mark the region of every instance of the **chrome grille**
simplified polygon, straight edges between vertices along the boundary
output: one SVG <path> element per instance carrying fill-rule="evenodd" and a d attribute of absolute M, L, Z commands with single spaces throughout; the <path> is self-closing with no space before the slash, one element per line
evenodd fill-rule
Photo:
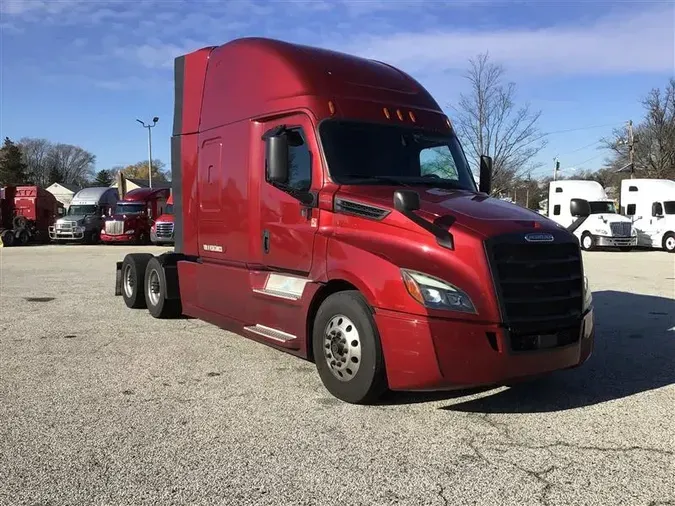
<path fill-rule="evenodd" d="M 109 235 L 119 235 L 123 234 L 124 230 L 124 221 L 105 221 L 105 233 Z"/>
<path fill-rule="evenodd" d="M 67 232 L 71 232 L 74 227 L 76 226 L 76 222 L 74 221 L 63 221 L 65 222 L 56 223 L 56 230 L 59 231 Z"/>
<path fill-rule="evenodd" d="M 610 228 L 612 236 L 618 236 L 625 237 L 631 235 L 631 222 L 617 222 L 615 223 L 610 223 Z"/>
<path fill-rule="evenodd" d="M 172 237 L 174 229 L 174 223 L 169 222 L 165 223 L 160 223 L 156 224 L 156 235 L 159 237 Z"/>

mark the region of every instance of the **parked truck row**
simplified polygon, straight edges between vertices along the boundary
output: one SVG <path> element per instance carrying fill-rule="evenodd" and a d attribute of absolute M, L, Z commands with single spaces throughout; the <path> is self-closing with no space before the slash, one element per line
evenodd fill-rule
<path fill-rule="evenodd" d="M 170 188 L 155 189 L 139 188 L 127 192 L 122 189 L 122 198 L 117 188 L 107 187 L 91 187 L 80 190 L 73 197 L 66 212 L 51 193 L 36 186 L 6 186 L 0 190 L 0 238 L 4 246 L 25 245 L 31 243 L 80 243 L 87 244 L 110 243 L 141 244 L 171 244 L 173 240 L 173 227 Z"/>

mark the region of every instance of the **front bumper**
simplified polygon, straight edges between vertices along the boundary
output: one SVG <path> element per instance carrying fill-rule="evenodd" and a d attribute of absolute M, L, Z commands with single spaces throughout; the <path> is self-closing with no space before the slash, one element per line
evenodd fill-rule
<path fill-rule="evenodd" d="M 48 232 L 50 240 L 55 241 L 76 241 L 84 239 L 85 230 L 76 231 L 74 227 L 70 227 L 58 228 L 58 229 L 54 226 L 48 226 Z"/>
<path fill-rule="evenodd" d="M 174 238 L 173 234 L 167 235 L 165 234 L 159 235 L 151 230 L 150 236 L 152 244 L 153 243 L 174 243 Z"/>
<path fill-rule="evenodd" d="M 386 367 L 389 386 L 392 390 L 444 390 L 498 384 L 548 373 L 581 365 L 590 357 L 594 344 L 593 308 L 584 314 L 576 327 L 572 343 L 557 347 L 540 349 L 532 351 L 512 351 L 512 337 L 507 330 L 497 324 L 484 324 L 414 316 L 386 310 L 377 309 L 374 316 L 379 330 Z"/>
<path fill-rule="evenodd" d="M 608 236 L 595 236 L 595 242 L 598 247 L 626 247 L 637 246 L 637 236 L 626 237 Z"/>
<path fill-rule="evenodd" d="M 100 235 L 101 242 L 116 243 L 132 243 L 136 241 L 136 235 L 134 234 L 128 235 L 124 234 L 120 235 L 112 235 L 106 234 L 102 232 Z"/>

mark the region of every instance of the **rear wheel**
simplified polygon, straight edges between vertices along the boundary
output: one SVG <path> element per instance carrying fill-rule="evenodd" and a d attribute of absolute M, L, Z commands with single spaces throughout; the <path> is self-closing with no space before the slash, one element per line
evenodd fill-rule
<path fill-rule="evenodd" d="M 150 254 L 133 253 L 125 256 L 121 267 L 122 277 L 122 295 L 127 307 L 137 309 L 142 309 L 146 307 L 144 291 L 144 283 L 146 267 L 149 262 L 154 256 Z"/>
<path fill-rule="evenodd" d="M 181 315 L 182 309 L 180 299 L 167 299 L 167 272 L 155 256 L 148 262 L 145 273 L 144 288 L 146 305 L 151 315 L 155 318 L 176 318 Z"/>
<path fill-rule="evenodd" d="M 13 231 L 11 230 L 4 230 L 0 235 L 2 242 L 5 247 L 9 247 L 13 246 L 15 241 L 15 237 Z"/>
<path fill-rule="evenodd" d="M 314 321 L 312 338 L 313 352 L 318 373 L 326 389 L 334 396 L 346 402 L 357 404 L 366 404 L 374 402 L 387 388 L 385 365 L 379 335 L 370 308 L 362 295 L 357 291 L 345 291 L 330 295 L 321 305 Z"/>
<path fill-rule="evenodd" d="M 23 246 L 27 245 L 30 239 L 30 235 L 26 229 L 19 229 L 15 234 L 15 244 L 20 245 L 18 246 Z"/>
<path fill-rule="evenodd" d="M 669 232 L 665 234 L 663 241 L 663 249 L 671 253 L 675 253 L 675 233 L 671 232 Z"/>

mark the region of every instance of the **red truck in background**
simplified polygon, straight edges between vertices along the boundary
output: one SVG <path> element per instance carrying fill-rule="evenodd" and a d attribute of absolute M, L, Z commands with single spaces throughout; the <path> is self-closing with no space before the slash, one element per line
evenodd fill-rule
<path fill-rule="evenodd" d="M 171 194 L 168 199 L 163 213 L 156 219 L 151 228 L 150 236 L 152 243 L 160 245 L 174 243 L 174 227 L 173 204 L 173 194 Z"/>
<path fill-rule="evenodd" d="M 262 38 L 245 38 L 201 49 L 175 59 L 175 104 L 172 143 L 172 175 L 175 227 L 175 250 L 158 256 L 133 252 L 117 263 L 115 291 L 129 308 L 147 308 L 156 319 L 189 315 L 314 362 L 323 385 L 333 396 L 350 403 L 372 403 L 386 390 L 435 390 L 497 384 L 579 366 L 591 356 L 594 340 L 593 309 L 578 240 L 568 230 L 536 212 L 490 197 L 492 162 L 486 155 L 480 158 L 480 189 L 477 185 L 451 122 L 431 95 L 411 76 L 387 64 L 326 50 Z M 574 216 L 589 216 L 588 202 L 574 201 Z"/>
<path fill-rule="evenodd" d="M 9 185 L 0 189 L 0 238 L 4 246 L 8 247 L 14 245 L 26 245 L 30 243 L 49 243 L 48 228 L 53 225 L 62 206 L 51 193 L 37 186 L 30 185 L 22 186 L 15 186 Z"/>
<path fill-rule="evenodd" d="M 101 241 L 105 243 L 122 243 L 149 244 L 151 229 L 155 219 L 163 213 L 170 194 L 170 188 L 137 188 L 124 194 L 121 200 L 117 202 L 113 215 L 104 220 L 100 235 Z"/>

